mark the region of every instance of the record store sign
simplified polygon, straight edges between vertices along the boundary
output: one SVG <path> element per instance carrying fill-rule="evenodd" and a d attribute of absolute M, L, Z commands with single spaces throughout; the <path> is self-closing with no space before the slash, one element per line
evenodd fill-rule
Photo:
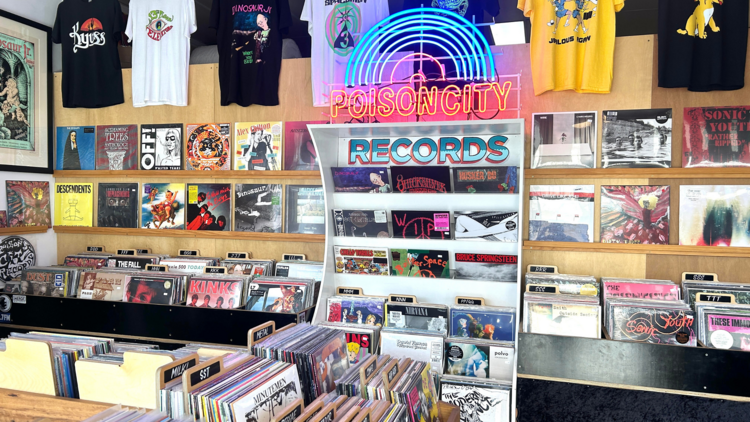
<path fill-rule="evenodd" d="M 36 261 L 36 255 L 35 250 L 31 243 L 23 237 L 14 236 L 10 236 L 0 241 L 0 279 L 8 281 L 14 278 L 20 277 L 22 271 L 26 268 L 35 265 Z"/>

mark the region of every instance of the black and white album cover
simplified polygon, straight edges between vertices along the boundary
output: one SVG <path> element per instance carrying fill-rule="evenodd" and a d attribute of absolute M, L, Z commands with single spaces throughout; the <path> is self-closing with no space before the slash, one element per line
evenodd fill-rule
<path fill-rule="evenodd" d="M 183 169 L 182 151 L 183 124 L 159 124 L 147 125 L 143 124 L 141 128 L 140 151 L 140 170 L 179 170 Z"/>
<path fill-rule="evenodd" d="M 602 159 L 602 168 L 618 167 L 625 168 L 652 167 L 667 168 L 671 167 L 672 119 L 672 109 L 643 109 L 639 110 L 603 110 Z"/>
<path fill-rule="evenodd" d="M 518 259 L 517 255 L 482 254 L 484 253 L 455 253 L 454 258 L 455 279 L 460 279 L 483 280 L 494 281 L 517 282 Z"/>
<path fill-rule="evenodd" d="M 255 232 L 280 233 L 282 228 L 282 184 L 235 184 L 235 226 L 234 231 Z"/>
<path fill-rule="evenodd" d="M 463 212 L 454 212 L 455 217 L 454 236 L 456 240 L 492 241 L 507 242 L 518 242 L 518 212 L 498 212 L 494 211 L 486 212 L 461 211 Z"/>
<path fill-rule="evenodd" d="M 138 228 L 138 214 L 139 202 L 138 183 L 100 183 L 98 187 L 98 202 L 97 227 L 113 227 L 134 228 Z"/>
<path fill-rule="evenodd" d="M 387 214 L 387 210 L 347 210 L 335 209 L 333 211 L 335 235 L 345 237 L 378 237 L 385 238 L 390 237 L 388 227 Z"/>

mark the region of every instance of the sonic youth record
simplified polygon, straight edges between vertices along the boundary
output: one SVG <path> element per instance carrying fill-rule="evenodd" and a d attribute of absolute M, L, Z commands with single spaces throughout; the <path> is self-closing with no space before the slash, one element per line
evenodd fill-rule
<path fill-rule="evenodd" d="M 684 107 L 683 124 L 683 167 L 745 167 L 750 166 L 750 106 L 733 106 L 729 107 Z"/>
<path fill-rule="evenodd" d="M 453 191 L 456 193 L 516 193 L 517 185 L 517 167 L 468 167 L 452 168 L 453 178 Z"/>
<path fill-rule="evenodd" d="M 451 192 L 450 172 L 450 168 L 446 166 L 401 166 L 399 167 L 391 167 L 391 175 L 394 185 L 394 192 L 403 193 L 446 193 Z"/>

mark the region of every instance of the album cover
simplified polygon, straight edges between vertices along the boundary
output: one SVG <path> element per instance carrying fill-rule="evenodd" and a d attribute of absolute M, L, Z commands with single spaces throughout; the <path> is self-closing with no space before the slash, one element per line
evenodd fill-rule
<path fill-rule="evenodd" d="M 6 210 L 2 210 L 1 212 L 0 210 L 0 228 L 6 228 L 8 227 L 7 212 Z"/>
<path fill-rule="evenodd" d="M 388 193 L 392 192 L 392 188 L 389 182 L 388 171 L 387 167 L 331 167 L 331 171 L 334 185 L 334 192 L 357 193 Z"/>
<path fill-rule="evenodd" d="M 138 183 L 100 183 L 98 186 L 98 202 L 97 227 L 112 227 L 135 228 L 139 227 L 138 222 L 138 212 L 139 204 Z"/>
<path fill-rule="evenodd" d="M 592 111 L 590 112 L 532 113 L 532 147 L 531 168 L 596 168 L 597 118 L 598 112 Z"/>
<path fill-rule="evenodd" d="M 750 351 L 750 316 L 743 312 L 741 314 L 738 309 L 736 314 L 732 314 L 733 310 L 717 310 L 706 311 L 705 322 L 706 333 L 701 336 L 705 337 L 704 344 L 708 347 L 723 349 Z"/>
<path fill-rule="evenodd" d="M 513 376 L 515 350 L 512 343 L 499 343 L 495 345 L 488 342 L 479 341 L 463 340 L 448 338 L 445 344 L 445 374 L 450 375 L 473 377 L 478 378 L 487 378 L 512 382 Z"/>
<path fill-rule="evenodd" d="M 215 277 L 192 275 L 189 280 L 188 299 L 187 306 L 198 307 L 224 309 L 232 309 L 244 306 L 242 302 L 244 284 L 241 278 L 233 279 L 224 279 Z"/>
<path fill-rule="evenodd" d="M 8 227 L 43 226 L 52 227 L 51 216 L 49 182 L 31 181 L 16 181 L 6 180 L 6 192 L 8 219 Z"/>
<path fill-rule="evenodd" d="M 750 247 L 750 232 L 746 229 L 750 219 L 750 192 L 745 185 L 680 185 L 679 234 L 679 245 L 685 245 Z"/>
<path fill-rule="evenodd" d="M 612 322 L 613 326 L 610 334 L 613 340 L 624 340 L 651 343 L 693 346 L 697 346 L 694 322 L 694 312 L 690 310 L 674 310 L 657 308 L 639 307 L 613 306 L 612 312 L 613 318 Z"/>
<path fill-rule="evenodd" d="M 141 227 L 148 229 L 172 229 L 183 230 L 185 227 L 185 184 L 175 183 L 144 183 L 141 200 Z"/>
<path fill-rule="evenodd" d="M 282 229 L 282 184 L 235 184 L 235 222 L 234 231 L 280 233 Z"/>
<path fill-rule="evenodd" d="M 347 210 L 333 209 L 333 218 L 335 235 L 345 237 L 373 237 L 386 238 L 390 237 L 386 210 Z"/>
<path fill-rule="evenodd" d="M 384 304 L 385 300 L 383 298 L 360 296 L 334 296 L 328 298 L 327 304 L 328 308 L 327 322 L 341 322 L 382 326 L 384 322 Z"/>
<path fill-rule="evenodd" d="M 391 275 L 413 277 L 440 278 L 450 278 L 449 251 L 445 250 L 396 249 L 390 249 L 391 261 Z"/>
<path fill-rule="evenodd" d="M 393 238 L 416 239 L 438 239 L 451 240 L 450 223 L 450 211 L 403 211 L 393 210 L 392 215 Z"/>
<path fill-rule="evenodd" d="M 138 129 L 137 125 L 100 125 L 96 127 L 96 170 L 138 170 Z"/>
<path fill-rule="evenodd" d="M 314 382 L 320 386 L 319 393 L 322 395 L 335 391 L 335 381 L 341 378 L 348 367 L 348 358 L 345 334 L 341 333 L 333 338 L 326 344 L 319 345 L 311 354 L 312 362 L 311 362 L 315 372 L 314 377 Z"/>
<path fill-rule="evenodd" d="M 175 257 L 176 258 L 167 258 L 159 260 L 159 264 L 167 266 L 169 272 L 186 273 L 195 275 L 196 274 L 202 274 L 207 266 L 212 266 L 214 263 L 209 259 L 195 259 Z"/>
<path fill-rule="evenodd" d="M 672 109 L 642 109 L 640 110 L 603 110 L 602 161 L 602 168 L 642 168 L 647 167 L 670 168 L 671 161 Z"/>
<path fill-rule="evenodd" d="M 291 281 L 282 284 L 278 281 L 265 281 L 262 279 L 254 279 L 248 288 L 247 301 L 245 309 L 256 311 L 290 313 L 296 313 L 300 312 L 305 308 L 307 297 L 310 293 L 310 286 L 304 283 Z"/>
<path fill-rule="evenodd" d="M 182 146 L 183 128 L 182 124 L 159 124 L 145 125 L 141 125 L 140 152 L 140 170 L 183 170 Z"/>
<path fill-rule="evenodd" d="M 448 316 L 448 307 L 443 305 L 432 305 L 410 304 L 386 302 L 385 306 L 386 322 L 385 327 L 419 330 L 435 331 L 443 334 L 447 334 Z"/>
<path fill-rule="evenodd" d="M 21 274 L 19 292 L 42 296 L 65 297 L 70 283 L 69 274 L 67 271 L 53 270 L 36 267 L 30 267 L 23 270 Z"/>
<path fill-rule="evenodd" d="M 274 275 L 279 277 L 308 278 L 318 281 L 322 281 L 324 271 L 322 262 L 310 261 L 299 261 L 282 261 L 275 265 L 275 271 Z"/>
<path fill-rule="evenodd" d="M 518 268 L 518 257 L 514 255 L 482 254 L 481 253 L 455 253 L 454 258 L 455 279 L 462 279 L 496 281 L 517 282 Z"/>
<path fill-rule="evenodd" d="M 112 301 L 123 301 L 125 283 L 128 276 L 127 272 L 87 271 L 83 273 L 78 293 L 78 298 L 85 299 Z"/>
<path fill-rule="evenodd" d="M 282 148 L 283 122 L 267 122 L 251 123 L 237 122 L 234 128 L 234 170 L 281 170 L 282 158 Z"/>
<path fill-rule="evenodd" d="M 536 241 L 593 242 L 594 210 L 594 185 L 531 185 L 530 190 L 529 213 L 529 240 Z"/>
<path fill-rule="evenodd" d="M 188 124 L 186 127 L 187 138 L 186 159 L 186 170 L 231 170 L 230 160 L 231 142 L 230 123 L 207 123 L 205 124 Z"/>
<path fill-rule="evenodd" d="M 188 193 L 186 230 L 231 231 L 231 184 L 187 184 Z"/>
<path fill-rule="evenodd" d="M 68 127 L 57 127 L 56 170 L 96 170 L 96 128 L 93 126 L 70 126 Z"/>
<path fill-rule="evenodd" d="M 312 138 L 307 127 L 308 124 L 325 124 L 329 121 L 300 121 L 296 122 L 284 122 L 284 169 L 289 170 L 311 171 L 319 169 L 319 161 Z"/>
<path fill-rule="evenodd" d="M 339 328 L 345 331 L 346 336 L 348 357 L 350 366 L 358 363 L 366 359 L 371 355 L 377 355 L 377 345 L 372 337 L 370 333 L 359 332 L 343 328 Z"/>
<path fill-rule="evenodd" d="M 515 309 L 507 308 L 493 309 L 492 307 L 476 306 L 455 306 L 450 309 L 450 336 L 476 338 L 491 340 L 502 341 L 515 341 L 515 318 L 516 314 Z"/>
<path fill-rule="evenodd" d="M 99 269 L 103 267 L 107 267 L 108 265 L 109 258 L 105 257 L 100 257 L 81 255 L 69 255 L 64 258 L 63 266 L 80 267 Z"/>
<path fill-rule="evenodd" d="M 585 304 L 579 303 L 571 303 L 549 302 L 545 297 L 545 301 L 530 302 L 526 301 L 526 307 L 524 311 L 524 331 L 531 333 L 600 339 L 601 335 L 601 310 L 598 303 Z"/>
<path fill-rule="evenodd" d="M 601 186 L 601 211 L 600 242 L 605 243 L 656 244 L 669 244 L 669 186 Z"/>
<path fill-rule="evenodd" d="M 620 278 L 602 277 L 601 281 L 605 299 L 614 298 L 643 299 L 673 301 L 680 302 L 680 291 L 679 286 L 667 280 L 630 279 Z"/>
<path fill-rule="evenodd" d="M 375 275 L 389 275 L 390 270 L 389 255 L 388 248 L 362 248 L 352 247 L 334 246 L 335 262 L 335 269 L 336 273 Z"/>
<path fill-rule="evenodd" d="M 293 365 L 289 365 L 277 374 L 271 376 L 267 375 L 268 380 L 223 406 L 231 406 L 232 412 L 232 421 L 272 422 L 276 415 L 283 411 L 296 400 L 303 397 L 299 379 L 297 367 Z"/>
<path fill-rule="evenodd" d="M 750 106 L 730 106 L 728 107 L 685 107 L 683 111 L 683 122 L 682 167 L 686 168 L 695 167 L 745 167 L 750 166 L 750 134 L 747 129 L 750 122 Z"/>
<path fill-rule="evenodd" d="M 91 227 L 93 222 L 93 183 L 55 183 L 55 194 L 54 198 L 55 202 L 54 226 L 76 226 Z"/>
<path fill-rule="evenodd" d="M 394 187 L 393 191 L 400 193 L 447 193 L 451 192 L 451 180 L 450 167 L 446 166 L 395 166 L 390 168 L 392 181 Z"/>
<path fill-rule="evenodd" d="M 513 166 L 509 167 L 505 166 L 497 166 L 493 167 L 455 167 L 451 168 L 453 177 L 453 192 L 458 193 L 516 193 L 517 187 L 518 168 Z"/>
<path fill-rule="evenodd" d="M 150 258 L 141 257 L 133 256 L 122 256 L 118 255 L 108 259 L 107 264 L 107 268 L 122 268 L 136 270 L 145 270 L 146 265 L 153 264 L 157 264 L 157 260 Z"/>
<path fill-rule="evenodd" d="M 430 333 L 423 331 L 410 332 L 406 330 L 390 329 L 384 328 L 381 333 L 381 355 L 387 355 L 392 358 L 399 359 L 409 358 L 413 361 L 426 362 L 430 364 L 432 371 L 438 373 L 442 372 L 444 357 L 444 335 L 438 332 Z"/>
<path fill-rule="evenodd" d="M 450 382 L 441 378 L 441 400 L 460 408 L 460 422 L 510 422 L 510 413 L 511 399 L 510 388 L 506 389 L 479 386 L 461 381 Z"/>
<path fill-rule="evenodd" d="M 567 274 L 539 273 L 526 272 L 525 277 L 526 286 L 531 285 L 556 286 L 557 293 L 569 295 L 600 296 L 600 283 L 598 279 L 592 276 L 571 275 Z"/>
<path fill-rule="evenodd" d="M 493 211 L 489 212 L 485 211 L 478 212 L 464 211 L 456 211 L 454 214 L 456 219 L 454 227 L 454 239 L 459 240 L 483 241 L 518 242 L 518 212 L 497 212 Z"/>
<path fill-rule="evenodd" d="M 172 304 L 174 284 L 173 278 L 166 278 L 155 276 L 128 276 L 126 280 L 124 302 L 144 303 L 167 304 Z"/>
<path fill-rule="evenodd" d="M 435 363 L 428 363 L 421 368 L 421 371 L 416 378 L 407 388 L 402 390 L 407 402 L 411 416 L 412 422 L 439 422 L 438 414 L 439 414 L 437 390 L 434 383 L 437 378 L 432 375 L 435 373 L 442 373 L 442 366 L 434 368 Z"/>
<path fill-rule="evenodd" d="M 324 192 L 322 186 L 304 185 L 287 185 L 286 190 L 285 213 L 285 233 L 325 234 L 325 205 Z"/>

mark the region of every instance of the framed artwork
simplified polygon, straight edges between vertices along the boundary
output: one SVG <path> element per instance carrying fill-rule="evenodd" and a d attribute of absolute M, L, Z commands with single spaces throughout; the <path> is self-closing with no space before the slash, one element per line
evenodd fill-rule
<path fill-rule="evenodd" d="M 51 28 L 7 12 L 0 10 L 0 171 L 43 173 L 53 173 L 53 102 L 52 97 L 53 81 L 52 77 Z"/>

